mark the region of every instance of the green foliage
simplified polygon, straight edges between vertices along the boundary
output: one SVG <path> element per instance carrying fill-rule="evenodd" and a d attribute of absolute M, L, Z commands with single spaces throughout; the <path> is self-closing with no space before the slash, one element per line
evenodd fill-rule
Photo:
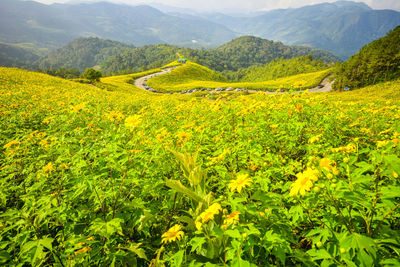
<path fill-rule="evenodd" d="M 386 36 L 371 43 L 363 47 L 358 53 L 342 64 L 338 64 L 335 71 L 336 80 L 334 84 L 334 89 L 341 90 L 346 87 L 354 88 L 358 88 L 378 83 L 384 81 L 394 80 L 400 77 L 400 46 L 398 45 L 400 42 L 400 25 L 393 30 L 389 32 Z"/>
<path fill-rule="evenodd" d="M 99 81 L 102 76 L 102 74 L 101 72 L 96 70 L 92 68 L 88 68 L 82 73 L 81 77 L 93 81 Z"/>
<path fill-rule="evenodd" d="M 52 68 L 44 70 L 36 69 L 36 71 L 42 72 L 50 75 L 67 79 L 70 79 L 79 78 L 81 74 L 78 70 L 74 69 L 67 69 L 61 68 L 57 69 Z"/>
<path fill-rule="evenodd" d="M 75 68 L 82 72 L 86 69 L 99 65 L 104 61 L 117 54 L 123 53 L 127 49 L 131 49 L 135 47 L 132 45 L 124 44 L 116 41 L 104 40 L 97 38 L 79 38 L 70 42 L 61 48 L 49 53 L 45 58 L 41 59 L 40 68 L 44 69 L 59 68 Z"/>

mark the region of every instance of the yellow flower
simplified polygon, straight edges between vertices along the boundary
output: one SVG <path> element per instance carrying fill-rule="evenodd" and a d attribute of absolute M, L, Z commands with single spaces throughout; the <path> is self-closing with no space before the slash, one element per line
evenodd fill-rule
<path fill-rule="evenodd" d="M 70 168 L 65 164 L 64 163 L 60 165 L 59 168 L 67 170 Z"/>
<path fill-rule="evenodd" d="M 75 251 L 75 255 L 78 255 L 80 253 L 87 253 L 90 249 L 87 247 L 83 247 L 82 249 Z"/>
<path fill-rule="evenodd" d="M 224 160 L 225 156 L 229 153 L 230 153 L 231 149 L 229 148 L 226 149 L 218 156 L 210 158 L 210 161 L 209 165 L 211 165 L 217 162 L 219 162 L 223 160 Z"/>
<path fill-rule="evenodd" d="M 303 108 L 303 105 L 301 104 L 296 104 L 296 110 L 297 112 L 301 112 Z"/>
<path fill-rule="evenodd" d="M 331 172 L 336 175 L 339 174 L 339 170 L 336 167 L 336 162 L 327 158 L 324 158 L 320 160 L 320 167 L 324 169 L 329 172 Z"/>
<path fill-rule="evenodd" d="M 121 113 L 122 112 L 116 111 L 112 111 L 108 113 L 107 112 L 106 116 L 109 120 L 113 122 L 113 121 L 117 121 L 118 122 L 122 120 L 122 119 L 126 116 Z"/>
<path fill-rule="evenodd" d="M 209 220 L 213 220 L 215 215 L 219 214 L 220 211 L 222 211 L 222 208 L 220 204 L 218 203 L 214 203 L 206 210 L 200 214 L 200 217 L 203 223 L 205 223 L 209 221 Z"/>
<path fill-rule="evenodd" d="M 17 144 L 21 143 L 17 140 L 14 140 L 10 142 L 3 146 L 4 149 L 7 149 L 16 144 Z"/>
<path fill-rule="evenodd" d="M 177 239 L 180 240 L 184 234 L 185 233 L 181 230 L 181 226 L 179 225 L 175 225 L 172 227 L 166 232 L 162 235 L 162 243 L 173 242 Z"/>
<path fill-rule="evenodd" d="M 191 134 L 181 131 L 182 132 L 178 132 L 176 135 L 176 136 L 178 139 L 177 143 L 180 144 L 184 144 L 187 140 L 188 139 L 191 137 Z"/>
<path fill-rule="evenodd" d="M 200 231 L 202 230 L 202 223 L 200 221 L 196 221 L 195 224 L 197 230 Z"/>
<path fill-rule="evenodd" d="M 344 152 L 351 153 L 356 151 L 357 147 L 355 144 L 351 143 L 343 147 L 336 148 L 332 148 L 332 152 Z"/>
<path fill-rule="evenodd" d="M 318 177 L 319 173 L 318 170 L 309 168 L 305 171 L 297 174 L 297 180 L 291 185 L 290 196 L 295 196 L 299 194 L 303 196 L 307 193 L 305 192 L 310 190 L 313 186 L 313 182 L 311 181 L 318 181 Z"/>
<path fill-rule="evenodd" d="M 141 116 L 139 115 L 132 115 L 134 116 L 130 116 L 126 118 L 125 122 L 125 126 L 135 128 L 133 127 L 137 127 L 141 122 Z"/>
<path fill-rule="evenodd" d="M 71 108 L 72 113 L 76 113 L 82 110 L 86 107 L 86 103 L 81 103 L 72 107 Z"/>
<path fill-rule="evenodd" d="M 54 169 L 54 167 L 52 163 L 50 161 L 45 167 L 44 166 L 42 170 L 45 174 L 46 172 L 46 176 L 47 178 L 50 173 L 51 175 L 51 173 Z"/>
<path fill-rule="evenodd" d="M 231 192 L 237 190 L 238 193 L 241 193 L 243 187 L 244 188 L 246 186 L 250 186 L 252 182 L 252 179 L 248 177 L 248 174 L 239 174 L 236 180 L 231 180 L 230 184 L 228 186 Z"/>
<path fill-rule="evenodd" d="M 390 141 L 385 140 L 387 141 L 378 141 L 376 142 L 377 146 L 377 148 L 383 147 L 387 145 L 389 142 Z"/>
<path fill-rule="evenodd" d="M 233 212 L 230 214 L 222 216 L 225 217 L 222 227 L 223 229 L 227 229 L 228 227 L 229 226 L 234 224 L 238 222 L 239 222 L 239 215 L 242 214 L 238 211 L 234 212 Z"/>
<path fill-rule="evenodd" d="M 168 138 L 169 134 L 169 132 L 164 128 L 162 128 L 158 134 L 157 133 L 156 139 L 160 142 L 166 138 Z"/>
<path fill-rule="evenodd" d="M 308 142 L 309 143 L 311 144 L 316 142 L 320 140 L 319 139 L 324 135 L 320 134 L 315 136 L 314 136 L 309 139 Z"/>
<path fill-rule="evenodd" d="M 41 122 L 45 124 L 49 124 L 53 119 L 54 121 L 54 116 L 46 118 Z"/>
<path fill-rule="evenodd" d="M 394 170 L 392 173 L 393 177 L 397 179 L 399 177 L 399 173 L 398 175 Z"/>

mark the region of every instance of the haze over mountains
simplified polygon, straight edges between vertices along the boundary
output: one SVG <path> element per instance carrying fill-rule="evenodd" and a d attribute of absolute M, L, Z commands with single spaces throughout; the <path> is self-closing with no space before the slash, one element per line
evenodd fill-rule
<path fill-rule="evenodd" d="M 364 45 L 383 36 L 390 30 L 400 24 L 400 12 L 389 10 L 374 10 L 362 3 L 343 1 L 332 3 L 325 3 L 293 9 L 284 9 L 256 13 L 246 16 L 234 16 L 223 14 L 194 14 L 178 8 L 174 12 L 166 6 L 159 6 L 164 12 L 149 6 L 133 6 L 114 4 L 105 2 L 81 4 L 58 4 L 46 5 L 31 1 L 9 0 L 1 0 L 0 5 L 0 42 L 16 44 L 20 47 L 56 49 L 79 37 L 96 37 L 118 41 L 137 46 L 166 43 L 173 45 L 198 48 L 202 47 L 209 48 L 216 47 L 229 41 L 238 36 L 251 35 L 282 42 L 289 45 L 300 45 L 327 50 L 344 59 L 354 54 Z"/>

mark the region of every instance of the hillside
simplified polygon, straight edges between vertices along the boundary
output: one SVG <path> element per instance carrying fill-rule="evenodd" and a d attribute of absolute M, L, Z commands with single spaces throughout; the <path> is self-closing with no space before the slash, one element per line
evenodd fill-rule
<path fill-rule="evenodd" d="M 198 17 L 194 18 L 183 18 L 166 14 L 149 6 L 136 6 L 112 4 L 105 2 L 82 4 L 58 4 L 46 5 L 31 1 L 11 0 L 1 0 L 0 5 L 0 41 L 12 43 L 33 43 L 40 47 L 57 48 L 76 38 L 83 37 L 97 37 L 129 43 L 139 46 L 150 44 L 169 43 L 177 45 L 203 47 L 215 46 L 230 40 L 236 36 L 232 31 L 223 26 Z"/>
<path fill-rule="evenodd" d="M 48 66 L 68 68 L 74 68 L 91 67 L 95 65 L 101 65 L 102 72 L 106 73 L 135 72 L 164 65 L 176 59 L 176 52 L 179 52 L 189 59 L 212 69 L 219 71 L 230 70 L 235 71 L 240 68 L 246 68 L 253 65 L 263 65 L 276 58 L 292 58 L 311 54 L 315 58 L 321 59 L 326 62 L 337 61 L 337 58 L 330 53 L 325 51 L 312 49 L 305 47 L 295 47 L 287 46 L 281 43 L 250 36 L 237 38 L 215 49 L 199 49 L 183 48 L 164 44 L 156 45 L 150 45 L 133 48 L 116 42 L 106 41 L 95 38 L 84 38 L 78 39 L 51 53 L 42 61 L 41 66 L 45 67 Z"/>
<path fill-rule="evenodd" d="M 208 15 L 207 18 L 217 23 L 221 24 L 242 34 L 254 35 L 271 40 L 278 40 L 290 45 L 304 45 L 329 51 L 342 59 L 346 59 L 358 52 L 361 47 L 383 36 L 388 32 L 400 24 L 400 12 L 389 10 L 374 10 L 362 3 L 347 1 L 341 1 L 332 3 L 325 3 L 290 9 L 283 9 L 270 11 L 260 15 L 252 17 L 234 17 L 221 14 L 216 14 L 213 16 Z"/>
<path fill-rule="evenodd" d="M 100 66 L 103 62 L 112 57 L 119 54 L 123 54 L 125 50 L 133 49 L 135 46 L 121 43 L 116 41 L 104 40 L 97 38 L 78 38 L 59 49 L 49 53 L 46 57 L 41 60 L 40 64 L 40 68 L 44 69 L 53 68 L 64 68 L 68 69 L 73 68 L 77 69 L 82 72 L 87 68 L 96 66 Z"/>
<path fill-rule="evenodd" d="M 150 87 L 159 91 L 170 92 L 180 92 L 193 89 L 210 88 L 228 88 L 237 89 L 270 90 L 284 89 L 285 90 L 294 89 L 298 90 L 315 87 L 326 77 L 332 72 L 332 69 L 326 69 L 322 71 L 296 75 L 291 76 L 279 79 L 268 80 L 264 80 L 256 82 L 241 82 L 235 83 L 229 82 L 223 77 L 220 74 L 205 67 L 189 61 L 185 64 L 177 68 L 170 73 L 149 79 L 147 83 Z"/>
<path fill-rule="evenodd" d="M 265 65 L 260 67 L 256 66 L 249 67 L 248 69 L 243 70 L 241 81 L 247 81 L 256 82 L 270 80 L 283 77 L 305 73 L 315 72 L 324 70 L 330 67 L 320 59 L 314 59 L 310 56 L 306 56 L 289 59 L 276 59 Z"/>
<path fill-rule="evenodd" d="M 30 49 L 19 46 L 18 45 L 3 43 L 0 42 L 0 66 L 9 67 L 17 67 L 32 68 L 36 66 L 37 62 L 41 56 Z"/>
<path fill-rule="evenodd" d="M 363 47 L 358 54 L 354 55 L 348 60 L 342 64 L 338 64 L 335 73 L 336 81 L 334 84 L 334 89 L 341 90 L 346 87 L 354 88 L 358 88 L 386 81 L 397 79 L 400 77 L 400 25 L 393 30 L 389 32 L 386 36 L 375 41 Z"/>
<path fill-rule="evenodd" d="M 0 68 L 0 211 L 1 264 L 5 266 L 84 266 L 91 265 L 112 266 L 214 266 L 380 266 L 400 264 L 397 252 L 400 245 L 399 181 L 400 167 L 400 108 L 399 79 L 349 92 L 283 94 L 271 95 L 262 92 L 246 95 L 241 92 L 214 94 L 205 98 L 188 95 L 151 94 L 125 82 L 126 76 L 107 77 L 101 80 L 114 86 L 117 90 L 109 91 L 42 74 L 16 69 Z M 198 74 L 213 74 L 203 68 Z"/>

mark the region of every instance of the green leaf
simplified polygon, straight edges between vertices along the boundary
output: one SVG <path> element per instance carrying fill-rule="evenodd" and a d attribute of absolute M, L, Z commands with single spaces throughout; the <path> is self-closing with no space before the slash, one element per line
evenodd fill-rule
<path fill-rule="evenodd" d="M 108 238 L 112 236 L 113 234 L 117 233 L 122 232 L 122 228 L 120 224 L 124 222 L 124 220 L 119 218 L 115 218 L 112 220 L 108 222 L 104 222 L 101 218 L 97 218 L 97 219 L 93 221 L 91 227 L 89 228 L 95 232 L 95 233 Z"/>
<path fill-rule="evenodd" d="M 140 248 L 141 243 L 131 243 L 128 249 L 130 251 L 137 255 L 139 258 L 146 259 L 147 261 L 147 257 L 145 253 L 144 249 Z"/>
<path fill-rule="evenodd" d="M 184 250 L 181 250 L 179 251 L 172 256 L 169 260 L 170 260 L 172 264 L 170 265 L 173 266 L 180 267 L 182 264 L 184 254 Z"/>
<path fill-rule="evenodd" d="M 201 197 L 196 193 L 190 189 L 184 186 L 180 181 L 174 180 L 167 180 L 165 185 L 176 191 L 185 195 L 193 200 L 197 202 L 204 202 L 203 198 Z"/>
<path fill-rule="evenodd" d="M 11 259 L 11 258 L 10 254 L 6 251 L 0 251 L 0 263 L 5 263 Z"/>
<path fill-rule="evenodd" d="M 366 266 L 370 266 L 375 261 L 376 257 L 376 245 L 373 239 L 366 236 L 361 235 L 357 233 L 353 233 L 349 235 L 344 235 L 339 241 L 341 247 L 347 250 L 354 249 L 357 255 L 357 258 Z"/>
<path fill-rule="evenodd" d="M 330 253 L 324 249 L 311 249 L 306 252 L 306 253 L 310 255 L 314 260 L 328 259 L 332 259 L 333 258 L 332 255 L 328 254 Z"/>
<path fill-rule="evenodd" d="M 53 249 L 52 248 L 52 244 L 51 244 L 53 240 L 52 238 L 46 237 L 46 238 L 33 241 L 30 241 L 24 244 L 21 249 L 20 256 L 26 258 L 24 257 L 29 256 L 28 259 L 31 264 L 36 265 L 36 261 L 37 259 L 41 260 L 45 258 L 48 253 L 49 252 L 44 252 L 44 248 L 46 248 L 49 250 Z"/>
<path fill-rule="evenodd" d="M 242 235 L 240 233 L 237 229 L 232 229 L 234 230 L 229 230 L 225 231 L 225 234 L 230 237 L 238 239 L 242 239 Z"/>
<path fill-rule="evenodd" d="M 203 237 L 195 237 L 191 239 L 189 244 L 192 246 L 191 252 L 192 252 L 200 248 L 201 249 L 203 244 L 207 243 L 206 242 L 206 239 Z"/>

